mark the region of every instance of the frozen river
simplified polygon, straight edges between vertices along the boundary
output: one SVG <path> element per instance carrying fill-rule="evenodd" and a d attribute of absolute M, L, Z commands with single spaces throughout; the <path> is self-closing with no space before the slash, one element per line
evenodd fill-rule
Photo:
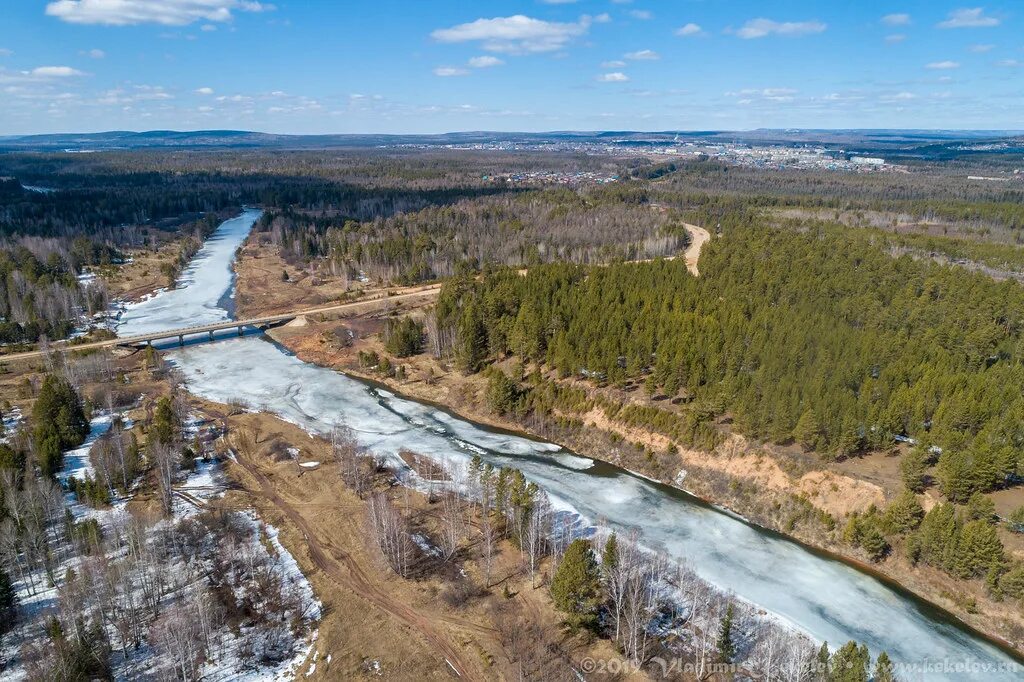
<path fill-rule="evenodd" d="M 451 463 L 464 463 L 475 453 L 497 465 L 513 465 L 547 491 L 558 508 L 577 514 L 586 524 L 602 518 L 611 527 L 640 529 L 645 542 L 687 562 L 705 579 L 771 612 L 820 641 L 827 640 L 834 647 L 851 639 L 867 644 L 874 655 L 884 649 L 897 662 L 931 667 L 924 674 L 901 673 L 901 679 L 1021 679 L 1024 673 L 1011 670 L 1013 658 L 968 631 L 944 613 L 870 575 L 706 505 L 680 491 L 647 480 L 607 464 L 580 457 L 556 445 L 489 429 L 327 369 L 307 364 L 260 336 L 191 345 L 170 352 L 168 357 L 183 373 L 190 392 L 221 403 L 236 399 L 270 411 L 313 432 L 326 433 L 337 423 L 351 427 L 364 446 L 393 459 L 402 447 Z M 123 334 L 181 325 L 182 320 L 207 320 L 220 306 L 222 320 L 230 313 L 222 306 L 231 287 L 230 260 L 247 232 L 238 221 L 254 221 L 259 213 L 248 211 L 240 218 L 224 223 L 183 276 L 182 287 L 128 310 L 123 317 Z M 161 299 L 174 296 L 174 305 L 161 305 Z"/>

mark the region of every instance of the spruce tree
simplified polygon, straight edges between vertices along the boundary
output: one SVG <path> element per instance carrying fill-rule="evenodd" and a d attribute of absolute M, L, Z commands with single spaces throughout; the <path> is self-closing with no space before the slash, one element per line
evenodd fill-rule
<path fill-rule="evenodd" d="M 590 629 L 596 626 L 600 591 L 598 567 L 589 542 L 584 539 L 576 539 L 568 547 L 552 580 L 550 591 L 556 607 L 567 614 L 565 623 L 573 631 L 583 628 Z"/>
<path fill-rule="evenodd" d="M 725 614 L 720 623 L 718 636 L 716 644 L 718 656 L 721 661 L 725 663 L 731 663 L 736 653 L 736 648 L 733 635 L 734 605 L 730 602 L 727 606 Z"/>

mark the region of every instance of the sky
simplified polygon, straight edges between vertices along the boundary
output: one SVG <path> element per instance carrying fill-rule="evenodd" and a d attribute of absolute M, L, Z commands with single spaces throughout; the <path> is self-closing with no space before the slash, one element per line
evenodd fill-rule
<path fill-rule="evenodd" d="M 455 131 L 648 130 L 742 130 L 760 128 L 1024 129 L 1024 1 L 1006 0 L 979 5 L 939 0 L 475 0 L 44 0 L 4 0 L 0 26 L 0 135 L 117 130 L 242 129 L 281 133 L 435 133 Z"/>

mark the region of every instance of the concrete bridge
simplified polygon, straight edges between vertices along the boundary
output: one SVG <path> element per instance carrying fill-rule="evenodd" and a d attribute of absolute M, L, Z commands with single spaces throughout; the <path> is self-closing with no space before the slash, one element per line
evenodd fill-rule
<path fill-rule="evenodd" d="M 245 328 L 265 329 L 286 323 L 302 316 L 338 313 L 366 313 L 394 303 L 416 299 L 426 300 L 437 296 L 442 285 L 438 284 L 409 289 L 403 289 L 403 293 L 314 308 L 302 309 L 284 313 L 237 320 L 226 320 L 214 323 L 156 331 L 149 333 L 73 345 L 65 342 L 51 344 L 50 352 L 78 351 L 123 346 L 135 346 L 175 338 L 183 345 L 186 338 L 205 335 L 212 341 L 216 331 L 235 329 L 240 337 Z M 0 356 L 0 363 L 39 358 L 45 354 L 42 350 L 37 350 Z"/>

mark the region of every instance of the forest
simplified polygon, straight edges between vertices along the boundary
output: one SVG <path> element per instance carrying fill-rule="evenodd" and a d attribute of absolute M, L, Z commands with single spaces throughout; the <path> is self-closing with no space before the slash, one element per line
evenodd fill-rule
<path fill-rule="evenodd" d="M 524 276 L 509 270 L 488 271 L 480 281 L 466 276 L 448 282 L 437 305 L 437 327 L 456 331 L 450 351 L 467 371 L 478 371 L 487 359 L 511 355 L 570 377 L 583 377 L 602 382 L 643 381 L 649 394 L 682 399 L 696 409 L 731 419 L 744 434 L 779 442 L 794 441 L 834 458 L 891 446 L 899 436 L 939 454 L 942 490 L 952 499 L 963 502 L 973 493 L 1017 483 L 1024 471 L 1020 425 L 1024 402 L 1016 388 L 1024 378 L 1024 293 L 1016 284 L 904 257 L 892 259 L 866 236 L 822 225 L 805 231 L 737 226 L 704 248 L 700 278 L 691 277 L 682 264 L 670 261 L 590 267 L 561 264 L 533 268 Z"/>
<path fill-rule="evenodd" d="M 96 355 L 51 359 L 49 372 L 24 377 L 17 396 L 7 395 L 0 405 L 9 430 L 0 434 L 0 660 L 0 670 L 32 681 L 106 679 L 198 680 L 211 672 L 212 662 L 237 659 L 253 670 L 281 665 L 292 658 L 319 609 L 306 582 L 300 582 L 267 528 L 251 511 L 209 510 L 175 501 L 172 491 L 198 468 L 217 467 L 213 428 L 199 429 L 156 355 L 149 353 L 144 372 L 170 392 L 150 401 L 137 422 L 128 414 L 144 400 L 135 387 L 126 387 L 124 367 L 108 356 Z M 34 401 L 26 420 L 20 419 L 6 398 Z M 153 514 L 140 505 L 129 514 L 128 502 L 149 496 L 157 503 Z"/>
<path fill-rule="evenodd" d="M 258 225 L 287 256 L 300 264 L 317 258 L 326 260 L 335 271 L 354 268 L 373 278 L 405 284 L 445 277 L 486 264 L 527 265 L 551 262 L 600 263 L 616 260 L 636 260 L 675 254 L 686 247 L 689 238 L 677 214 L 653 210 L 643 188 L 624 185 L 581 190 L 566 188 L 527 191 L 463 200 L 450 205 L 434 206 L 367 221 L 347 220 L 343 222 L 292 211 L 268 212 Z"/>

